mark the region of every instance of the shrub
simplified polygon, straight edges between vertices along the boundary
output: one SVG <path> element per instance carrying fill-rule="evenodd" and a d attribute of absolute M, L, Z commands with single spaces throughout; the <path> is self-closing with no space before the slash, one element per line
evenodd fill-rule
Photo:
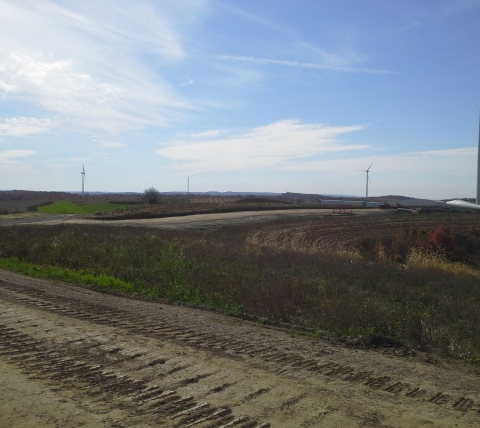
<path fill-rule="evenodd" d="M 144 194 L 146 203 L 151 205 L 159 203 L 160 197 L 160 195 L 157 189 L 153 187 L 149 187 L 151 188 L 145 189 Z"/>

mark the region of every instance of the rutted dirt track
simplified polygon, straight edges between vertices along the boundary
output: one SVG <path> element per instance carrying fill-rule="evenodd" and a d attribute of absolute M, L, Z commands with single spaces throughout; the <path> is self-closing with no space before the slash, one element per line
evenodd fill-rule
<path fill-rule="evenodd" d="M 152 427 L 156 426 L 201 427 L 415 427 L 424 426 L 447 427 L 480 427 L 480 377 L 445 363 L 433 364 L 424 362 L 425 356 L 398 356 L 393 350 L 381 351 L 347 348 L 339 343 L 309 340 L 290 336 L 286 332 L 199 310 L 107 295 L 75 286 L 28 278 L 0 270 L 0 427 Z"/>
<path fill-rule="evenodd" d="M 249 223 L 263 223 L 276 219 L 299 218 L 303 217 L 308 218 L 316 218 L 333 217 L 331 209 L 291 209 L 289 210 L 244 211 L 210 214 L 199 214 L 159 218 L 118 220 L 108 220 L 88 219 L 83 216 L 67 214 L 55 215 L 44 215 L 21 217 L 4 220 L 0 220 L 0 226 L 4 226 L 28 224 L 48 225 L 67 224 L 100 225 L 118 227 L 130 226 L 135 227 L 170 228 L 179 228 L 183 229 L 194 228 L 212 228 Z M 381 215 L 389 212 L 388 211 L 379 209 L 359 209 L 353 210 L 355 215 L 359 216 L 368 215 Z"/>

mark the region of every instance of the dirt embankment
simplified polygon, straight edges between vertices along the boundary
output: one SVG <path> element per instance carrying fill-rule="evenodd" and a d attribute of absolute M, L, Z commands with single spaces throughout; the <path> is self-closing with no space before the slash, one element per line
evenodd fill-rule
<path fill-rule="evenodd" d="M 198 310 L 152 302 L 127 299 L 69 285 L 32 279 L 0 270 L 0 427 L 152 427 L 156 426 L 199 427 L 400 427 L 474 427 L 480 425 L 480 377 L 465 366 L 431 359 L 427 355 L 407 353 L 395 348 L 367 349 L 352 348 L 333 341 L 310 340 L 279 330 Z"/>

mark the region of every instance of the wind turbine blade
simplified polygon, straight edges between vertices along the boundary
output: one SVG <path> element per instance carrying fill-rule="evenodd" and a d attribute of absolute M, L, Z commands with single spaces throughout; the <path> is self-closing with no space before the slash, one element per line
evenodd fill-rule
<path fill-rule="evenodd" d="M 375 161 L 375 158 L 374 160 L 370 166 L 369 166 L 367 170 L 368 172 Z"/>

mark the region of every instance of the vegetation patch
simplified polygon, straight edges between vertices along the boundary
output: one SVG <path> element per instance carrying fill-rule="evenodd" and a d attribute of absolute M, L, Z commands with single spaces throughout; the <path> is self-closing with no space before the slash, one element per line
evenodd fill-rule
<path fill-rule="evenodd" d="M 428 262 L 428 253 L 410 254 L 410 261 L 402 264 L 378 259 L 364 258 L 325 252 L 313 253 L 276 248 L 252 243 L 251 237 L 266 225 L 250 224 L 212 230 L 145 230 L 140 228 L 64 225 L 45 227 L 38 226 L 6 227 L 0 229 L 0 266 L 35 276 L 50 277 L 80 284 L 94 284 L 111 290 L 154 297 L 206 307 L 241 316 L 251 317 L 268 322 L 290 323 L 311 330 L 331 332 L 355 338 L 370 337 L 371 346 L 407 346 L 471 360 L 480 360 L 480 281 L 475 268 L 470 266 L 468 272 L 440 269 L 438 259 L 433 265 Z M 296 220 L 290 226 L 301 227 L 303 220 Z M 446 258 L 441 263 L 450 263 Z"/>
<path fill-rule="evenodd" d="M 56 266 L 40 265 L 21 261 L 17 258 L 11 258 L 9 259 L 0 259 L 0 268 L 1 268 L 38 278 L 54 279 L 81 285 L 92 285 L 112 291 L 127 293 L 131 293 L 134 291 L 132 285 L 124 281 L 102 274 L 96 274 L 85 271 L 76 271 L 69 269 Z"/>
<path fill-rule="evenodd" d="M 52 214 L 91 214 L 103 212 L 117 209 L 122 208 L 132 208 L 130 207 L 140 204 L 124 203 L 114 203 L 108 202 L 89 204 L 82 205 L 78 205 L 68 201 L 57 201 L 48 205 L 38 207 L 38 211 L 40 212 Z"/>

